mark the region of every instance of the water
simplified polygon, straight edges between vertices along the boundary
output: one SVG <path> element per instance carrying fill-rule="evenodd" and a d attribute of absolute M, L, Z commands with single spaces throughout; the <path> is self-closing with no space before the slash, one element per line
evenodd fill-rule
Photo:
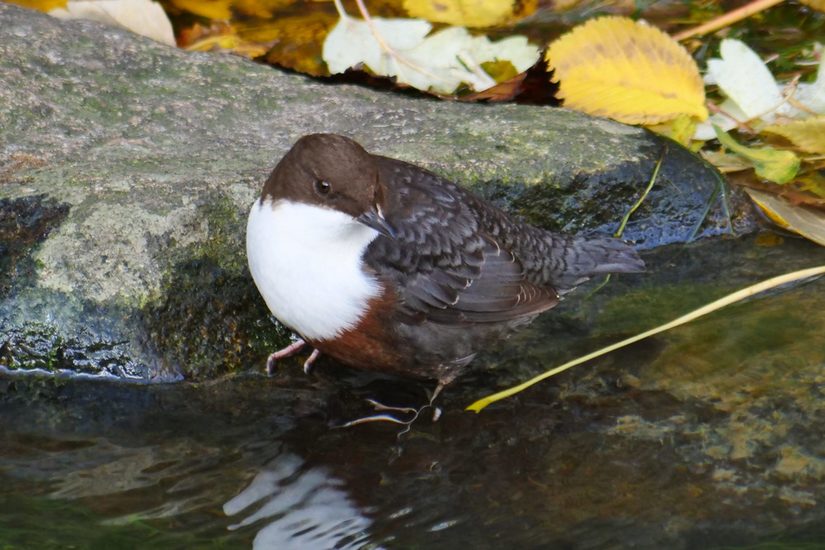
<path fill-rule="evenodd" d="M 587 300 L 583 290 L 506 344 L 478 358 L 480 369 L 447 391 L 440 403 L 445 413 L 436 424 L 424 418 L 399 440 L 395 424 L 368 425 L 344 430 L 329 427 L 368 412 L 363 398 L 410 404 L 423 402 L 428 385 L 366 376 L 323 362 L 313 376 L 302 375 L 299 361 L 284 364 L 273 379 L 251 372 L 205 384 L 133 385 L 101 380 L 56 380 L 18 374 L 0 377 L 0 548 L 453 548 L 532 547 L 555 548 L 818 548 L 825 542 L 825 281 L 812 282 L 744 304 L 566 373 L 476 415 L 462 410 L 470 401 L 581 354 L 666 320 L 742 286 L 782 272 L 825 263 L 825 250 L 792 238 L 778 246 L 762 247 L 750 238 L 667 249 L 648 257 L 650 273 L 616 280 Z"/>

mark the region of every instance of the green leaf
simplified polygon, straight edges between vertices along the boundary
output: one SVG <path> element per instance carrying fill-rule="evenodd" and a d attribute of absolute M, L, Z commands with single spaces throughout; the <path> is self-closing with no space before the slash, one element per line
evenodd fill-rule
<path fill-rule="evenodd" d="M 771 147 L 752 148 L 741 145 L 720 128 L 714 125 L 717 138 L 723 146 L 747 160 L 752 164 L 757 175 L 765 179 L 778 184 L 784 184 L 793 180 L 800 168 L 800 159 L 791 151 L 778 150 Z"/>

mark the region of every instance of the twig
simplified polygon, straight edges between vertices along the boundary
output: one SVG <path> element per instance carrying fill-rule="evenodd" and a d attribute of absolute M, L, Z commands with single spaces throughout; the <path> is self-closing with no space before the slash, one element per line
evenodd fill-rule
<path fill-rule="evenodd" d="M 571 368 L 647 338 L 685 324 L 713 312 L 750 297 L 782 285 L 825 274 L 825 266 L 819 266 L 778 276 L 748 287 L 728 295 L 676 319 L 670 322 L 578 358 L 541 374 L 518 385 L 480 399 L 469 405 L 466 409 L 477 413 L 492 403 L 514 395 L 528 388 L 537 383 Z"/>
<path fill-rule="evenodd" d="M 691 37 L 711 33 L 733 24 L 754 14 L 774 6 L 782 2 L 784 0 L 757 0 L 751 3 L 734 10 L 714 19 L 696 27 L 674 34 L 673 38 L 679 42 Z"/>

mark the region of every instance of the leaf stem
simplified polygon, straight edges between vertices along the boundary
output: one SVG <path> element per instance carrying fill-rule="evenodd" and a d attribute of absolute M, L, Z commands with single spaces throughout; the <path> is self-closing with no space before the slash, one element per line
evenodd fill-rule
<path fill-rule="evenodd" d="M 382 34 L 377 28 L 364 3 L 363 0 L 355 0 L 360 13 L 380 47 L 391 57 L 400 63 L 407 66 L 411 69 L 427 76 L 435 80 L 445 81 L 444 79 L 420 66 L 417 65 L 391 47 L 385 40 Z M 345 13 L 342 5 L 339 10 L 340 0 L 334 0 L 339 13 Z"/>
<path fill-rule="evenodd" d="M 784 0 L 757 0 L 709 21 L 701 25 L 685 30 L 673 35 L 673 38 L 678 41 L 682 41 L 692 37 L 711 33 L 731 25 L 752 15 L 781 3 Z"/>
<path fill-rule="evenodd" d="M 820 275 L 825 274 L 825 266 L 818 266 L 778 276 L 745 288 L 717 300 L 672 321 L 573 360 L 543 373 L 518 385 L 485 397 L 474 402 L 465 409 L 478 413 L 490 404 L 516 394 L 550 377 L 576 366 L 647 338 L 685 324 L 730 305 L 776 287 Z"/>
<path fill-rule="evenodd" d="M 658 177 L 659 172 L 665 156 L 668 150 L 665 144 L 655 166 L 648 184 L 644 192 L 628 211 L 627 211 L 622 220 L 618 229 L 614 234 L 614 237 L 620 238 L 630 218 L 636 210 L 640 207 L 651 191 Z"/>

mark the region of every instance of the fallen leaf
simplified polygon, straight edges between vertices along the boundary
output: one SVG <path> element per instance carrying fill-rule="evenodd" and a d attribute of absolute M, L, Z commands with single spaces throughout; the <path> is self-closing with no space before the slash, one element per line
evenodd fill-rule
<path fill-rule="evenodd" d="M 270 19 L 277 12 L 291 5 L 295 4 L 295 0 L 231 0 L 231 6 L 234 11 L 244 15 L 261 19 Z"/>
<path fill-rule="evenodd" d="M 694 139 L 705 140 L 714 138 L 714 125 L 727 131 L 754 119 L 772 123 L 779 114 L 784 117 L 807 118 L 812 113 L 825 114 L 825 58 L 820 64 L 818 77 L 815 82 L 784 86 L 779 85 L 761 58 L 742 41 L 727 38 L 720 45 L 721 59 L 709 59 L 705 81 L 709 84 L 717 84 L 726 98 L 719 108 L 721 112 L 713 114 L 708 121 L 698 124 Z"/>
<path fill-rule="evenodd" d="M 38 11 L 48 12 L 56 8 L 63 8 L 67 5 L 67 0 L 10 0 L 11 3 L 16 4 L 31 9 L 40 10 Z"/>
<path fill-rule="evenodd" d="M 743 121 L 758 117 L 771 117 L 778 110 L 788 113 L 790 109 L 783 99 L 781 89 L 765 64 L 759 56 L 743 42 L 733 39 L 726 39 L 721 42 L 720 49 L 721 59 L 715 58 L 708 60 L 706 82 L 710 84 L 717 84 L 727 97 L 733 101 L 739 110 L 746 117 Z"/>
<path fill-rule="evenodd" d="M 819 171 L 811 171 L 797 177 L 794 183 L 796 186 L 803 190 L 813 194 L 821 198 L 825 198 L 825 174 Z"/>
<path fill-rule="evenodd" d="M 486 27 L 503 26 L 533 13 L 538 5 L 538 0 L 404 0 L 403 5 L 409 15 L 414 18 L 421 18 L 433 22 L 468 27 Z"/>
<path fill-rule="evenodd" d="M 322 54 L 331 74 L 339 74 L 352 67 L 365 66 L 374 74 L 395 77 L 398 82 L 425 91 L 429 90 L 444 94 L 451 94 L 462 84 L 468 84 L 475 92 L 495 86 L 495 80 L 482 69 L 481 64 L 490 61 L 509 61 L 519 73 L 534 64 L 539 54 L 538 49 L 529 44 L 524 36 L 513 36 L 492 43 L 484 36 L 473 36 L 463 27 L 448 27 L 430 35 L 431 24 L 421 19 L 394 19 L 370 18 L 369 22 L 353 18 L 341 11 L 341 18 L 324 42 Z"/>
<path fill-rule="evenodd" d="M 222 34 L 216 34 L 198 39 L 193 41 L 184 48 L 189 51 L 205 51 L 219 50 L 228 51 L 240 56 L 252 59 L 262 56 L 266 53 L 266 49 L 260 45 L 249 42 L 244 40 L 233 31 Z"/>
<path fill-rule="evenodd" d="M 456 99 L 469 102 L 484 101 L 494 102 L 513 101 L 521 104 L 544 105 L 558 105 L 559 101 L 555 96 L 557 86 L 547 82 L 547 66 L 544 57 L 540 56 L 533 66 L 509 79 L 483 91 L 462 95 Z"/>
<path fill-rule="evenodd" d="M 331 73 L 336 74 L 341 73 L 350 68 L 363 64 L 376 74 L 391 75 L 399 64 L 388 50 L 399 51 L 409 50 L 420 44 L 433 27 L 429 22 L 419 19 L 387 19 L 375 17 L 371 19 L 375 31 L 381 35 L 384 44 L 380 43 L 368 24 L 364 21 L 342 14 L 339 20 L 324 42 L 322 55 Z"/>
<path fill-rule="evenodd" d="M 825 56 L 822 56 L 818 69 L 817 79 L 812 83 L 800 83 L 797 87 L 794 99 L 800 103 L 808 110 L 820 114 L 825 114 Z"/>
<path fill-rule="evenodd" d="M 526 77 L 526 73 L 521 73 L 506 81 L 497 83 L 495 86 L 481 91 L 463 95 L 457 98 L 461 101 L 470 102 L 502 102 L 511 101 L 518 96 L 522 90 L 524 81 Z"/>
<path fill-rule="evenodd" d="M 170 5 L 179 10 L 212 20 L 226 20 L 230 19 L 232 14 L 231 10 L 232 0 L 169 0 Z"/>
<path fill-rule="evenodd" d="M 774 125 L 764 128 L 762 131 L 779 135 L 787 139 L 802 150 L 806 152 L 825 154 L 825 116 L 818 116 L 803 120 L 795 121 L 780 125 Z"/>
<path fill-rule="evenodd" d="M 745 188 L 745 190 L 758 206 L 779 226 L 792 231 L 820 245 L 825 246 L 825 211 L 815 209 L 803 206 L 797 206 L 776 195 L 753 189 Z"/>
<path fill-rule="evenodd" d="M 669 36 L 656 28 L 621 17 L 601 17 L 578 26 L 552 43 L 546 54 L 548 65 L 556 71 L 554 78 L 560 81 L 559 94 L 567 107 L 633 124 L 657 124 L 685 114 L 703 121 L 708 115 L 704 102 L 704 86 L 695 62 L 685 49 Z"/>
<path fill-rule="evenodd" d="M 778 150 L 771 147 L 752 148 L 740 144 L 726 133 L 717 127 L 715 135 L 723 146 L 750 162 L 753 166 L 757 175 L 763 178 L 778 184 L 784 184 L 793 180 L 800 168 L 800 159 L 791 151 Z"/>
<path fill-rule="evenodd" d="M 267 63 L 287 68 L 315 76 L 328 76 L 329 72 L 322 56 L 322 49 L 325 38 L 336 23 L 336 15 L 320 10 L 314 10 L 298 15 L 277 17 L 263 22 L 246 22 L 235 25 L 238 35 L 249 42 L 267 45 L 271 45 L 266 51 L 264 58 Z"/>
<path fill-rule="evenodd" d="M 741 156 L 727 152 L 723 150 L 717 151 L 703 149 L 699 152 L 703 158 L 709 162 L 721 172 L 726 174 L 736 172 L 753 169 L 753 165 Z"/>
<path fill-rule="evenodd" d="M 125 28 L 133 32 L 170 46 L 176 46 L 173 29 L 170 21 L 160 4 L 149 0 L 82 0 L 68 2 L 65 9 L 59 8 L 47 12 L 52 16 L 62 19 L 87 19 Z"/>
<path fill-rule="evenodd" d="M 663 123 L 648 126 L 648 129 L 661 135 L 663 135 L 683 145 L 687 146 L 695 132 L 696 126 L 696 119 L 686 114 L 682 114 L 673 119 Z"/>
<path fill-rule="evenodd" d="M 725 131 L 729 131 L 745 123 L 748 119 L 747 115 L 740 110 L 736 103 L 729 99 L 725 99 L 717 108 L 719 112 L 715 112 L 706 120 L 697 124 L 693 139 L 706 141 L 715 138 L 715 132 L 714 128 L 718 127 Z"/>
<path fill-rule="evenodd" d="M 480 64 L 483 70 L 498 83 L 506 82 L 516 77 L 519 73 L 510 61 L 506 60 L 498 60 L 494 61 L 487 61 Z"/>
<path fill-rule="evenodd" d="M 801 3 L 806 5 L 816 10 L 821 12 L 825 12 L 825 0 L 800 0 Z"/>

